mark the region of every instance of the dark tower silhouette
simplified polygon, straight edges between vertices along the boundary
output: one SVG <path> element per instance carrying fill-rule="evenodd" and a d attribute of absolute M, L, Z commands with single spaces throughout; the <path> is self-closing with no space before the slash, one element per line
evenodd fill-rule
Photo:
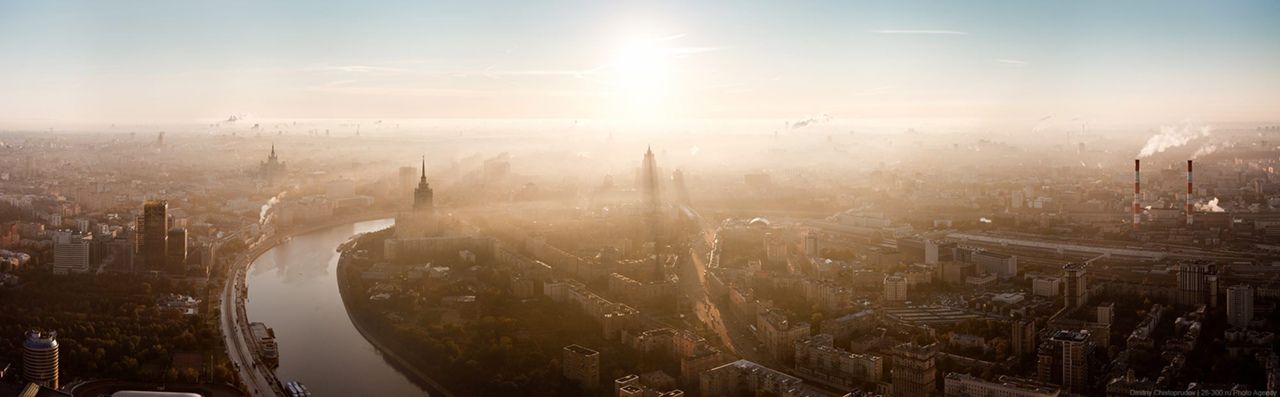
<path fill-rule="evenodd" d="M 186 270 L 185 266 L 188 258 L 188 241 L 186 228 L 173 228 L 167 231 L 166 254 L 167 258 L 166 263 L 166 270 L 172 274 L 183 274 Z"/>
<path fill-rule="evenodd" d="M 650 146 L 647 150 L 644 156 L 641 172 L 641 183 L 645 201 L 645 205 L 652 209 L 657 207 L 658 203 L 658 172 L 655 158 Z"/>
<path fill-rule="evenodd" d="M 660 259 L 661 247 L 660 219 L 659 212 L 660 203 L 659 188 L 659 175 L 654 154 L 649 146 L 644 156 L 641 169 L 641 187 L 643 195 L 647 221 L 654 247 L 654 255 L 653 276 L 655 280 L 662 279 L 664 275 Z"/>
<path fill-rule="evenodd" d="M 279 158 L 272 143 L 270 153 L 267 160 L 261 162 L 259 173 L 269 184 L 274 182 L 284 175 L 285 171 L 285 164 L 279 161 Z"/>
<path fill-rule="evenodd" d="M 144 204 L 141 226 L 142 237 L 140 247 L 143 258 L 147 270 L 158 271 L 165 270 L 167 258 L 168 240 L 168 234 L 169 230 L 167 212 L 167 202 L 162 200 L 147 200 Z"/>
<path fill-rule="evenodd" d="M 425 157 L 423 157 L 422 164 L 422 171 L 419 183 L 414 192 L 413 210 L 416 212 L 425 212 L 429 213 L 433 211 L 433 192 L 428 183 L 425 174 Z"/>

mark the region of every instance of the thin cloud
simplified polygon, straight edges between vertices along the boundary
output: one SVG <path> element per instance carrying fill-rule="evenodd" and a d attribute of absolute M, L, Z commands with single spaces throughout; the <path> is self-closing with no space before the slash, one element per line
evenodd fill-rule
<path fill-rule="evenodd" d="M 1021 67 L 1028 66 L 1030 63 L 1026 61 L 1010 59 L 996 59 L 995 62 L 1012 66 L 1016 66 Z"/>
<path fill-rule="evenodd" d="M 676 48 L 669 49 L 670 52 L 678 56 L 693 55 L 724 50 L 730 47 L 678 47 Z"/>
<path fill-rule="evenodd" d="M 498 69 L 494 64 L 482 69 L 425 69 L 356 65 L 345 65 L 343 66 L 315 66 L 302 69 L 303 71 L 315 73 L 344 73 L 352 75 L 372 75 L 379 74 L 388 75 L 432 77 L 475 77 L 479 76 L 492 78 L 507 77 L 531 77 L 548 76 L 579 77 L 597 72 L 601 68 L 583 69 Z"/>
<path fill-rule="evenodd" d="M 414 84 L 371 84 L 366 82 L 347 80 L 337 80 L 307 87 L 311 92 L 318 92 L 353 95 L 420 97 L 471 98 L 492 98 L 505 96 L 540 97 L 569 97 L 590 98 L 599 97 L 598 93 L 588 91 L 570 90 L 522 90 L 500 89 L 473 89 L 433 87 Z"/>
<path fill-rule="evenodd" d="M 508 70 L 486 69 L 477 71 L 438 71 L 422 72 L 425 74 L 435 74 L 448 75 L 457 77 L 478 76 L 496 77 L 503 76 L 566 76 L 575 77 L 595 73 L 596 69 L 576 70 L 560 70 L 548 69 L 540 70 L 536 69 L 526 70 Z"/>
<path fill-rule="evenodd" d="M 652 41 L 670 41 L 680 39 L 687 36 L 687 33 L 680 33 L 662 37 L 652 39 Z"/>
<path fill-rule="evenodd" d="M 408 70 L 402 68 L 378 66 L 366 65 L 340 65 L 336 66 L 324 65 L 322 66 L 315 66 L 306 68 L 305 71 L 316 72 L 337 72 L 360 73 L 388 73 L 403 72 Z"/>
<path fill-rule="evenodd" d="M 950 30 L 919 30 L 913 29 L 911 30 L 872 30 L 871 33 L 884 34 L 895 34 L 918 35 L 968 35 L 969 33 L 964 31 Z"/>

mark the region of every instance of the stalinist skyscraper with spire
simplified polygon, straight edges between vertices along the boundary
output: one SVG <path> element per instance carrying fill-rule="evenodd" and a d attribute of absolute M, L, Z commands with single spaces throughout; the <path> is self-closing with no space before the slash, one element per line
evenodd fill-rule
<path fill-rule="evenodd" d="M 427 180 L 425 172 L 425 157 L 419 182 L 413 193 L 412 207 L 397 214 L 394 229 L 394 237 L 384 240 L 384 259 L 406 263 L 413 261 L 426 261 L 441 255 L 457 257 L 459 251 L 465 250 L 482 257 L 492 256 L 493 240 L 465 234 L 453 226 L 457 223 L 451 219 L 451 213 L 437 213 L 434 206 L 434 193 Z"/>
<path fill-rule="evenodd" d="M 279 178 L 283 177 L 286 171 L 284 162 L 280 162 L 273 143 L 267 160 L 260 163 L 259 176 L 271 184 L 275 183 Z"/>
<path fill-rule="evenodd" d="M 652 273 L 655 281 L 665 278 L 663 271 L 661 260 L 663 242 L 662 233 L 660 190 L 661 186 L 661 172 L 657 165 L 655 157 L 650 146 L 645 152 L 640 171 L 640 189 L 643 195 L 643 202 L 645 209 L 645 222 L 650 236 L 650 240 L 654 246 L 654 257 Z"/>
<path fill-rule="evenodd" d="M 418 185 L 414 190 L 412 206 L 410 210 L 401 212 L 396 216 L 396 238 L 405 239 L 431 237 L 436 237 L 441 234 L 440 223 L 434 212 L 434 193 L 429 184 L 425 172 L 425 157 L 422 162 L 422 170 Z"/>
<path fill-rule="evenodd" d="M 424 212 L 429 214 L 433 212 L 434 207 L 433 200 L 433 192 L 430 187 L 425 174 L 425 157 L 422 161 L 422 172 L 419 183 L 414 192 L 414 199 L 412 209 L 415 212 Z"/>

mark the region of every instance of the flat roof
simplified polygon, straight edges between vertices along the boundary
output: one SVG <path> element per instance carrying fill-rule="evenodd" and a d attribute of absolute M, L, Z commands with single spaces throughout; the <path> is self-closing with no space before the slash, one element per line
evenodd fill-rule
<path fill-rule="evenodd" d="M 1003 259 L 1008 259 L 1013 257 L 1013 255 L 992 251 L 980 250 L 973 253 L 976 255 L 983 255 Z"/>
<path fill-rule="evenodd" d="M 1085 330 L 1076 331 L 1066 330 L 1060 330 L 1053 335 L 1051 339 L 1056 340 L 1061 340 L 1079 342 L 1083 342 L 1089 338 L 1089 333 Z"/>
<path fill-rule="evenodd" d="M 1068 263 L 1063 266 L 1063 270 L 1084 270 L 1087 264 L 1086 263 L 1072 262 L 1073 263 Z"/>
<path fill-rule="evenodd" d="M 599 354 L 597 351 L 575 344 L 564 347 L 564 349 L 570 351 L 580 354 L 587 355 L 592 355 Z"/>

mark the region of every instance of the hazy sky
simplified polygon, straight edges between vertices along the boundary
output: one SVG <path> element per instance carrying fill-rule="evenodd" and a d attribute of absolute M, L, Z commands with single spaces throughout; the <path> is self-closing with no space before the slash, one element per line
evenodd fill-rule
<path fill-rule="evenodd" d="M 692 2 L 538 1 L 376 2 L 0 1 L 0 122 L 40 122 L 173 120 L 212 121 L 236 114 L 275 118 L 800 118 L 824 113 L 840 119 L 879 118 L 1034 120 L 1047 116 L 1114 122 L 1211 121 L 1274 121 L 1280 117 L 1280 1 L 953 1 L 949 2 L 757 1 Z"/>

